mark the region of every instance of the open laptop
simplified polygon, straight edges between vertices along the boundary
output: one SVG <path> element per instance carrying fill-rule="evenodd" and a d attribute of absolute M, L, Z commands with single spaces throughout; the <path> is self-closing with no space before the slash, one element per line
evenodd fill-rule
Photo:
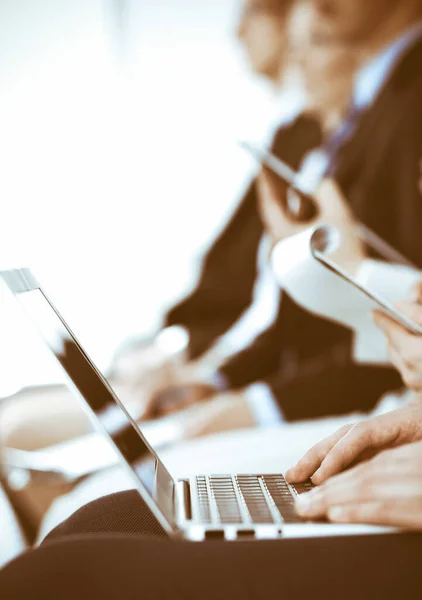
<path fill-rule="evenodd" d="M 236 540 L 255 539 L 274 539 L 284 537 L 302 537 L 392 531 L 381 528 L 361 526 L 303 522 L 295 515 L 294 504 L 296 495 L 310 490 L 310 482 L 293 486 L 288 484 L 281 473 L 271 474 L 199 474 L 188 479 L 175 480 L 142 434 L 142 427 L 133 420 L 106 380 L 87 355 L 59 313 L 45 294 L 29 269 L 20 269 L 0 272 L 2 278 L 28 315 L 35 323 L 44 339 L 64 370 L 71 385 L 78 394 L 88 411 L 95 426 L 112 441 L 120 461 L 132 476 L 135 487 L 165 530 L 174 537 L 195 541 L 214 539 Z"/>

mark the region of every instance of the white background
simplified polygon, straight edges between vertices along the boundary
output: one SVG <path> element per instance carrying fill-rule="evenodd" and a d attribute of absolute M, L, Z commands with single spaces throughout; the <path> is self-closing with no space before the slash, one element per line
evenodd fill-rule
<path fill-rule="evenodd" d="M 129 336 L 153 333 L 166 307 L 194 284 L 200 256 L 234 207 L 254 167 L 237 145 L 238 139 L 263 137 L 274 117 L 274 100 L 269 89 L 250 75 L 233 35 L 239 8 L 237 0 L 65 0 L 0 0 L 0 190 L 1 212 L 0 267 L 31 266 L 99 367 L 107 366 L 117 345 Z M 9 318 L 10 304 L 4 302 L 1 314 L 0 388 L 46 381 L 52 376 L 40 353 L 14 335 L 16 323 Z M 119 6 L 125 9 L 119 18 Z"/>

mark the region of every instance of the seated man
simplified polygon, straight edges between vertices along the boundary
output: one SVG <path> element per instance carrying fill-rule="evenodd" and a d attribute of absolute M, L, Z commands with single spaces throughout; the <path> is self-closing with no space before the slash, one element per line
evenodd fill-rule
<path fill-rule="evenodd" d="M 417 225 L 421 217 L 420 189 L 421 121 L 422 91 L 419 74 L 421 47 L 421 19 L 420 4 L 414 0 L 398 3 L 380 0 L 369 13 L 364 6 L 333 1 L 333 10 L 326 10 L 324 3 L 313 3 L 319 17 L 313 22 L 314 34 L 319 43 L 346 43 L 355 52 L 359 50 L 364 58 L 364 67 L 358 72 L 352 95 L 353 109 L 342 126 L 329 136 L 312 168 L 318 163 L 319 174 L 332 173 L 343 192 L 354 218 L 374 231 L 419 268 L 422 264 L 421 236 Z M 256 418 L 250 400 L 251 390 L 242 391 L 247 385 L 258 381 L 264 383 L 255 406 L 263 406 L 268 395 L 277 401 L 282 415 L 287 420 L 321 416 L 334 413 L 346 413 L 355 408 L 370 410 L 382 392 L 398 386 L 398 380 L 388 369 L 354 365 L 349 332 L 305 313 L 284 295 L 275 324 L 257 339 L 252 346 L 219 366 L 212 377 L 181 370 L 182 389 L 180 407 L 212 393 L 211 381 L 223 383 L 236 391 L 232 398 L 242 410 L 241 424 L 252 424 Z M 160 394 L 153 394 L 145 414 L 156 414 L 163 410 Z M 301 170 L 309 170 L 309 160 L 305 160 Z M 234 263 L 227 261 L 223 266 L 229 270 Z M 274 421 L 274 410 L 269 420 Z"/>

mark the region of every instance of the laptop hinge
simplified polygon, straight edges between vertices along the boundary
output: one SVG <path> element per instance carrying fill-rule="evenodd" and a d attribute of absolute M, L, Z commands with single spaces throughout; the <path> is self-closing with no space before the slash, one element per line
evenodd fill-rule
<path fill-rule="evenodd" d="M 192 520 L 192 508 L 191 497 L 190 484 L 189 480 L 181 479 L 176 482 L 177 496 L 177 503 L 176 503 L 178 515 L 178 522 L 184 522 Z"/>

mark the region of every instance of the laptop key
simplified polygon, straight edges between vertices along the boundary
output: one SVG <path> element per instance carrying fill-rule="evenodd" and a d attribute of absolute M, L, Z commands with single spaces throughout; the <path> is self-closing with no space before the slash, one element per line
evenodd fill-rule
<path fill-rule="evenodd" d="M 255 523 L 272 523 L 275 522 L 268 504 L 267 499 L 261 487 L 259 479 L 257 476 L 237 476 L 236 478 L 241 493 L 252 521 Z"/>
<path fill-rule="evenodd" d="M 297 523 L 301 521 L 295 510 L 295 498 L 282 474 L 278 475 L 264 476 L 263 478 L 268 491 L 273 499 L 274 503 L 282 517 L 285 523 Z"/>

